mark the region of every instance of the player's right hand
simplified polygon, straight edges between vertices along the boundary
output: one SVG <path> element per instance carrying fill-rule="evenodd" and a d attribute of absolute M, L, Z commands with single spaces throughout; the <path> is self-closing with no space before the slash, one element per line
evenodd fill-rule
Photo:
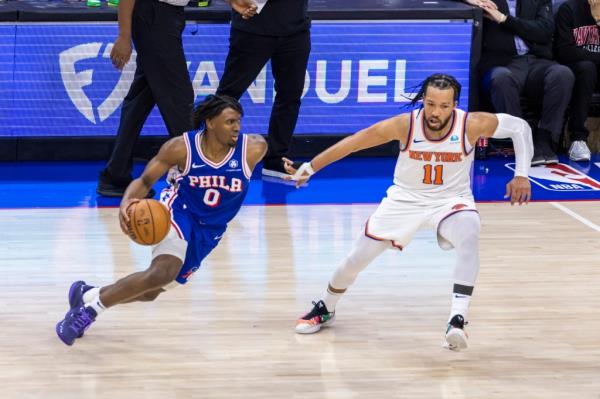
<path fill-rule="evenodd" d="M 293 162 L 285 157 L 283 158 L 284 164 L 284 168 L 289 175 L 284 177 L 285 181 L 286 180 L 296 181 L 296 188 L 298 188 L 309 180 L 312 174 L 307 171 L 308 168 L 312 169 L 310 166 L 310 162 L 306 162 L 301 165 L 300 168 L 296 169 L 293 166 Z"/>
<path fill-rule="evenodd" d="M 476 7 L 482 8 L 486 8 L 497 9 L 497 6 L 493 1 L 489 0 L 465 0 L 466 3 Z"/>
<path fill-rule="evenodd" d="M 111 50 L 110 57 L 113 64 L 117 69 L 122 70 L 129 60 L 132 54 L 132 50 L 131 39 L 124 36 L 119 35 L 115 41 Z"/>
<path fill-rule="evenodd" d="M 130 206 L 140 201 L 140 199 L 133 198 L 129 198 L 129 199 L 122 201 L 120 206 L 119 215 L 119 220 L 121 229 L 125 235 L 129 235 L 129 225 L 130 219 L 128 213 Z"/>
<path fill-rule="evenodd" d="M 230 4 L 233 9 L 241 15 L 243 19 L 249 19 L 256 15 L 257 5 L 251 0 L 231 0 Z"/>

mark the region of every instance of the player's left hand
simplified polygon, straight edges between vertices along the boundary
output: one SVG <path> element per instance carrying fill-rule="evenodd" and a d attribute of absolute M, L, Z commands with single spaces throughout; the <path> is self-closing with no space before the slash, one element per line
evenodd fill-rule
<path fill-rule="evenodd" d="M 517 203 L 520 205 L 528 203 L 531 197 L 531 186 L 528 178 L 520 176 L 515 176 L 506 186 L 506 192 L 503 198 L 509 198 L 510 196 L 511 205 Z"/>

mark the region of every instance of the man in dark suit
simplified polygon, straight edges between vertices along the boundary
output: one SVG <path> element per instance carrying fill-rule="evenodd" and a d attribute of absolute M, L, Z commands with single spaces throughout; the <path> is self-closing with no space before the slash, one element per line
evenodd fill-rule
<path fill-rule="evenodd" d="M 311 48 L 310 28 L 311 21 L 308 15 L 308 0 L 275 0 L 261 1 L 261 8 L 245 8 L 230 0 L 224 0 L 231 3 L 233 9 L 230 36 L 230 46 L 222 78 L 216 93 L 230 96 L 239 99 L 258 75 L 266 63 L 270 60 L 275 84 L 276 93 L 270 117 L 268 135 L 268 151 L 264 159 L 262 175 L 279 178 L 287 176 L 282 158 L 288 157 L 292 139 L 299 113 L 307 65 Z"/>
<path fill-rule="evenodd" d="M 470 4 L 481 7 L 484 11 L 485 20 L 483 26 L 483 46 L 479 70 L 483 79 L 483 87 L 489 94 L 496 112 L 522 117 L 520 101 L 521 94 L 534 99 L 541 99 L 541 113 L 539 122 L 533 134 L 535 150 L 532 165 L 558 163 L 558 158 L 551 145 L 557 143 L 562 131 L 565 112 L 569 102 L 575 77 L 569 68 L 552 61 L 552 37 L 554 29 L 554 22 L 551 0 L 466 0 Z"/>

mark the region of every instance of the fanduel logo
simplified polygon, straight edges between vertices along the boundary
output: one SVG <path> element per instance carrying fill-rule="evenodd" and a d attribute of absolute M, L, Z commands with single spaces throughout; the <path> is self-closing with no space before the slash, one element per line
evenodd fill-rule
<path fill-rule="evenodd" d="M 396 103 L 406 102 L 416 94 L 406 91 L 406 59 L 391 60 L 344 60 L 337 62 L 317 59 L 314 68 L 306 72 L 302 98 L 311 88 L 314 92 L 313 98 L 324 104 L 337 104 L 348 100 L 354 90 L 356 103 L 386 103 L 392 101 Z M 94 124 L 101 123 L 113 114 L 121 104 L 129 88 L 135 72 L 135 52 L 120 75 L 118 82 L 108 97 L 95 109 L 84 89 L 94 83 L 94 69 L 90 68 L 77 71 L 77 62 L 101 58 L 110 66 L 110 53 L 113 43 L 91 42 L 74 46 L 60 53 L 59 62 L 62 81 L 70 99 L 79 112 L 88 120 Z M 205 60 L 199 62 L 187 61 L 195 97 L 202 97 L 215 92 L 220 80 L 215 61 Z M 246 90 L 253 104 L 266 104 L 269 90 L 275 95 L 274 87 L 267 86 L 267 65 L 259 73 L 256 79 Z M 97 82 L 102 86 L 107 82 Z"/>
<path fill-rule="evenodd" d="M 310 89 L 314 89 L 315 97 L 321 102 L 327 104 L 337 104 L 346 100 L 350 95 L 352 89 L 356 90 L 356 103 L 386 103 L 390 101 L 397 103 L 407 102 L 417 94 L 406 91 L 406 59 L 391 60 L 382 59 L 380 60 L 343 60 L 339 63 L 325 60 L 316 60 L 315 70 L 306 71 L 302 99 Z M 201 61 L 192 76 L 192 84 L 196 96 L 205 96 L 216 92 L 219 82 L 215 61 Z M 267 87 L 267 67 L 265 65 L 247 91 L 248 95 L 254 104 L 266 104 L 267 90 L 275 90 Z M 326 83 L 331 80 L 337 83 L 332 88 Z M 387 74 L 391 74 L 393 78 L 388 78 Z M 188 61 L 188 68 L 192 63 Z"/>
<path fill-rule="evenodd" d="M 61 76 L 64 86 L 70 99 L 79 112 L 88 120 L 93 123 L 102 122 L 112 115 L 122 102 L 126 94 L 136 69 L 135 59 L 136 55 L 134 51 L 130 60 L 121 73 L 117 83 L 109 95 L 97 108 L 97 113 L 98 119 L 94 114 L 94 109 L 91 101 L 84 91 L 84 88 L 92 83 L 93 79 L 93 69 L 87 69 L 77 72 L 75 67 L 77 62 L 84 60 L 98 58 L 103 45 L 100 41 L 78 45 L 70 48 L 60 53 L 59 57 L 59 61 Z M 105 48 L 102 54 L 103 58 L 110 59 L 110 54 L 113 44 L 109 43 Z"/>

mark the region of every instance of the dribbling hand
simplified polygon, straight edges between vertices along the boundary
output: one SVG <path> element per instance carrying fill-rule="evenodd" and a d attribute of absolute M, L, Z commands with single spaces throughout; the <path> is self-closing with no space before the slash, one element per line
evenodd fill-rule
<path fill-rule="evenodd" d="M 520 176 L 515 176 L 506 186 L 506 192 L 504 198 L 510 198 L 511 205 L 517 203 L 520 205 L 528 203 L 531 197 L 531 186 L 528 178 Z"/>
<path fill-rule="evenodd" d="M 128 213 L 129 209 L 133 204 L 138 203 L 141 199 L 131 198 L 121 202 L 119 213 L 119 220 L 121 229 L 125 235 L 129 235 L 128 230 L 130 219 Z"/>

